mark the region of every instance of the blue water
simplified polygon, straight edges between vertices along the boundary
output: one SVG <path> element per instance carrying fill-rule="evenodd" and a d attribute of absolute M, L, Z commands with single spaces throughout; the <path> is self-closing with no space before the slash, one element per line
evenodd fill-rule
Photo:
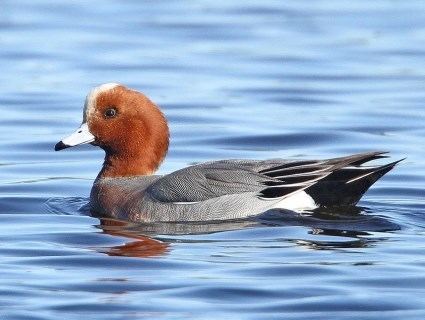
<path fill-rule="evenodd" d="M 425 319 L 425 110 L 425 5 L 423 1 L 268 1 L 55 1 L 51 0 L 23 1 L 2 0 L 0 11 L 0 319 L 187 319 Z M 91 185 L 101 165 L 104 153 L 90 145 L 54 153 L 53 145 L 80 125 L 84 97 L 91 87 L 109 81 L 120 82 L 144 92 L 165 111 L 172 131 L 171 149 L 159 173 L 167 173 L 196 162 L 229 158 L 325 158 L 372 150 L 389 150 L 394 158 L 408 158 L 375 185 L 355 208 L 302 215 L 270 216 L 255 220 L 213 224 L 133 225 L 89 218 L 86 206 Z"/>

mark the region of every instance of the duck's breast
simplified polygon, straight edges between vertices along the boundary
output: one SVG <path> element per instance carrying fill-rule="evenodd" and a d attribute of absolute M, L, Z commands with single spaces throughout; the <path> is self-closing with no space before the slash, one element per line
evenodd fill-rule
<path fill-rule="evenodd" d="M 92 186 L 90 197 L 90 207 L 93 214 L 103 217 L 109 217 L 135 221 L 142 221 L 146 220 L 148 215 L 139 210 L 143 201 L 147 187 L 153 182 L 157 180 L 161 176 L 146 176 L 126 178 L 107 178 L 97 179 Z"/>

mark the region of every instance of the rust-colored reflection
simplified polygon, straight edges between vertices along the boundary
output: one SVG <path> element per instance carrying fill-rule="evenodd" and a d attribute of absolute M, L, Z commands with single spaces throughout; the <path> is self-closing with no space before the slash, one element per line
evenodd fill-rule
<path fill-rule="evenodd" d="M 247 228 L 260 225 L 257 221 L 244 220 L 234 221 L 195 223 L 184 222 L 180 223 L 140 223 L 138 224 L 126 221 L 108 218 L 100 218 L 100 223 L 99 227 L 107 234 L 129 238 L 135 240 L 122 245 L 112 247 L 104 248 L 97 250 L 112 256 L 147 257 L 154 257 L 163 255 L 168 253 L 170 249 L 170 244 L 156 239 L 149 235 L 181 235 L 213 233 Z"/>
<path fill-rule="evenodd" d="M 142 257 L 145 258 L 161 256 L 167 253 L 169 249 L 169 244 L 146 236 L 127 229 L 131 224 L 127 222 L 113 219 L 100 219 L 100 223 L 99 227 L 106 233 L 111 235 L 124 237 L 134 239 L 134 241 L 127 242 L 123 245 L 115 246 L 107 248 L 103 248 L 99 251 L 112 256 Z"/>

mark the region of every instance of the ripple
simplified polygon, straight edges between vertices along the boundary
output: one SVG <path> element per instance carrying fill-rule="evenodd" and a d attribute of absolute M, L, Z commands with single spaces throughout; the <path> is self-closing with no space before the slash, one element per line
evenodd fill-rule
<path fill-rule="evenodd" d="M 71 197 L 69 198 L 51 198 L 47 200 L 45 204 L 50 213 L 62 215 L 63 214 L 67 215 L 82 214 L 89 215 L 89 210 L 87 207 L 89 200 L 88 198 L 76 197 Z"/>

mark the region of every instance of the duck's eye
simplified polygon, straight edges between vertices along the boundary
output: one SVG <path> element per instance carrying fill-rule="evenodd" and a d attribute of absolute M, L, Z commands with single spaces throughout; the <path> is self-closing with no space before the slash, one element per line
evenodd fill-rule
<path fill-rule="evenodd" d="M 117 112 L 118 111 L 114 108 L 110 108 L 106 110 L 104 114 L 105 114 L 105 117 L 110 118 L 112 118 L 116 116 Z"/>

